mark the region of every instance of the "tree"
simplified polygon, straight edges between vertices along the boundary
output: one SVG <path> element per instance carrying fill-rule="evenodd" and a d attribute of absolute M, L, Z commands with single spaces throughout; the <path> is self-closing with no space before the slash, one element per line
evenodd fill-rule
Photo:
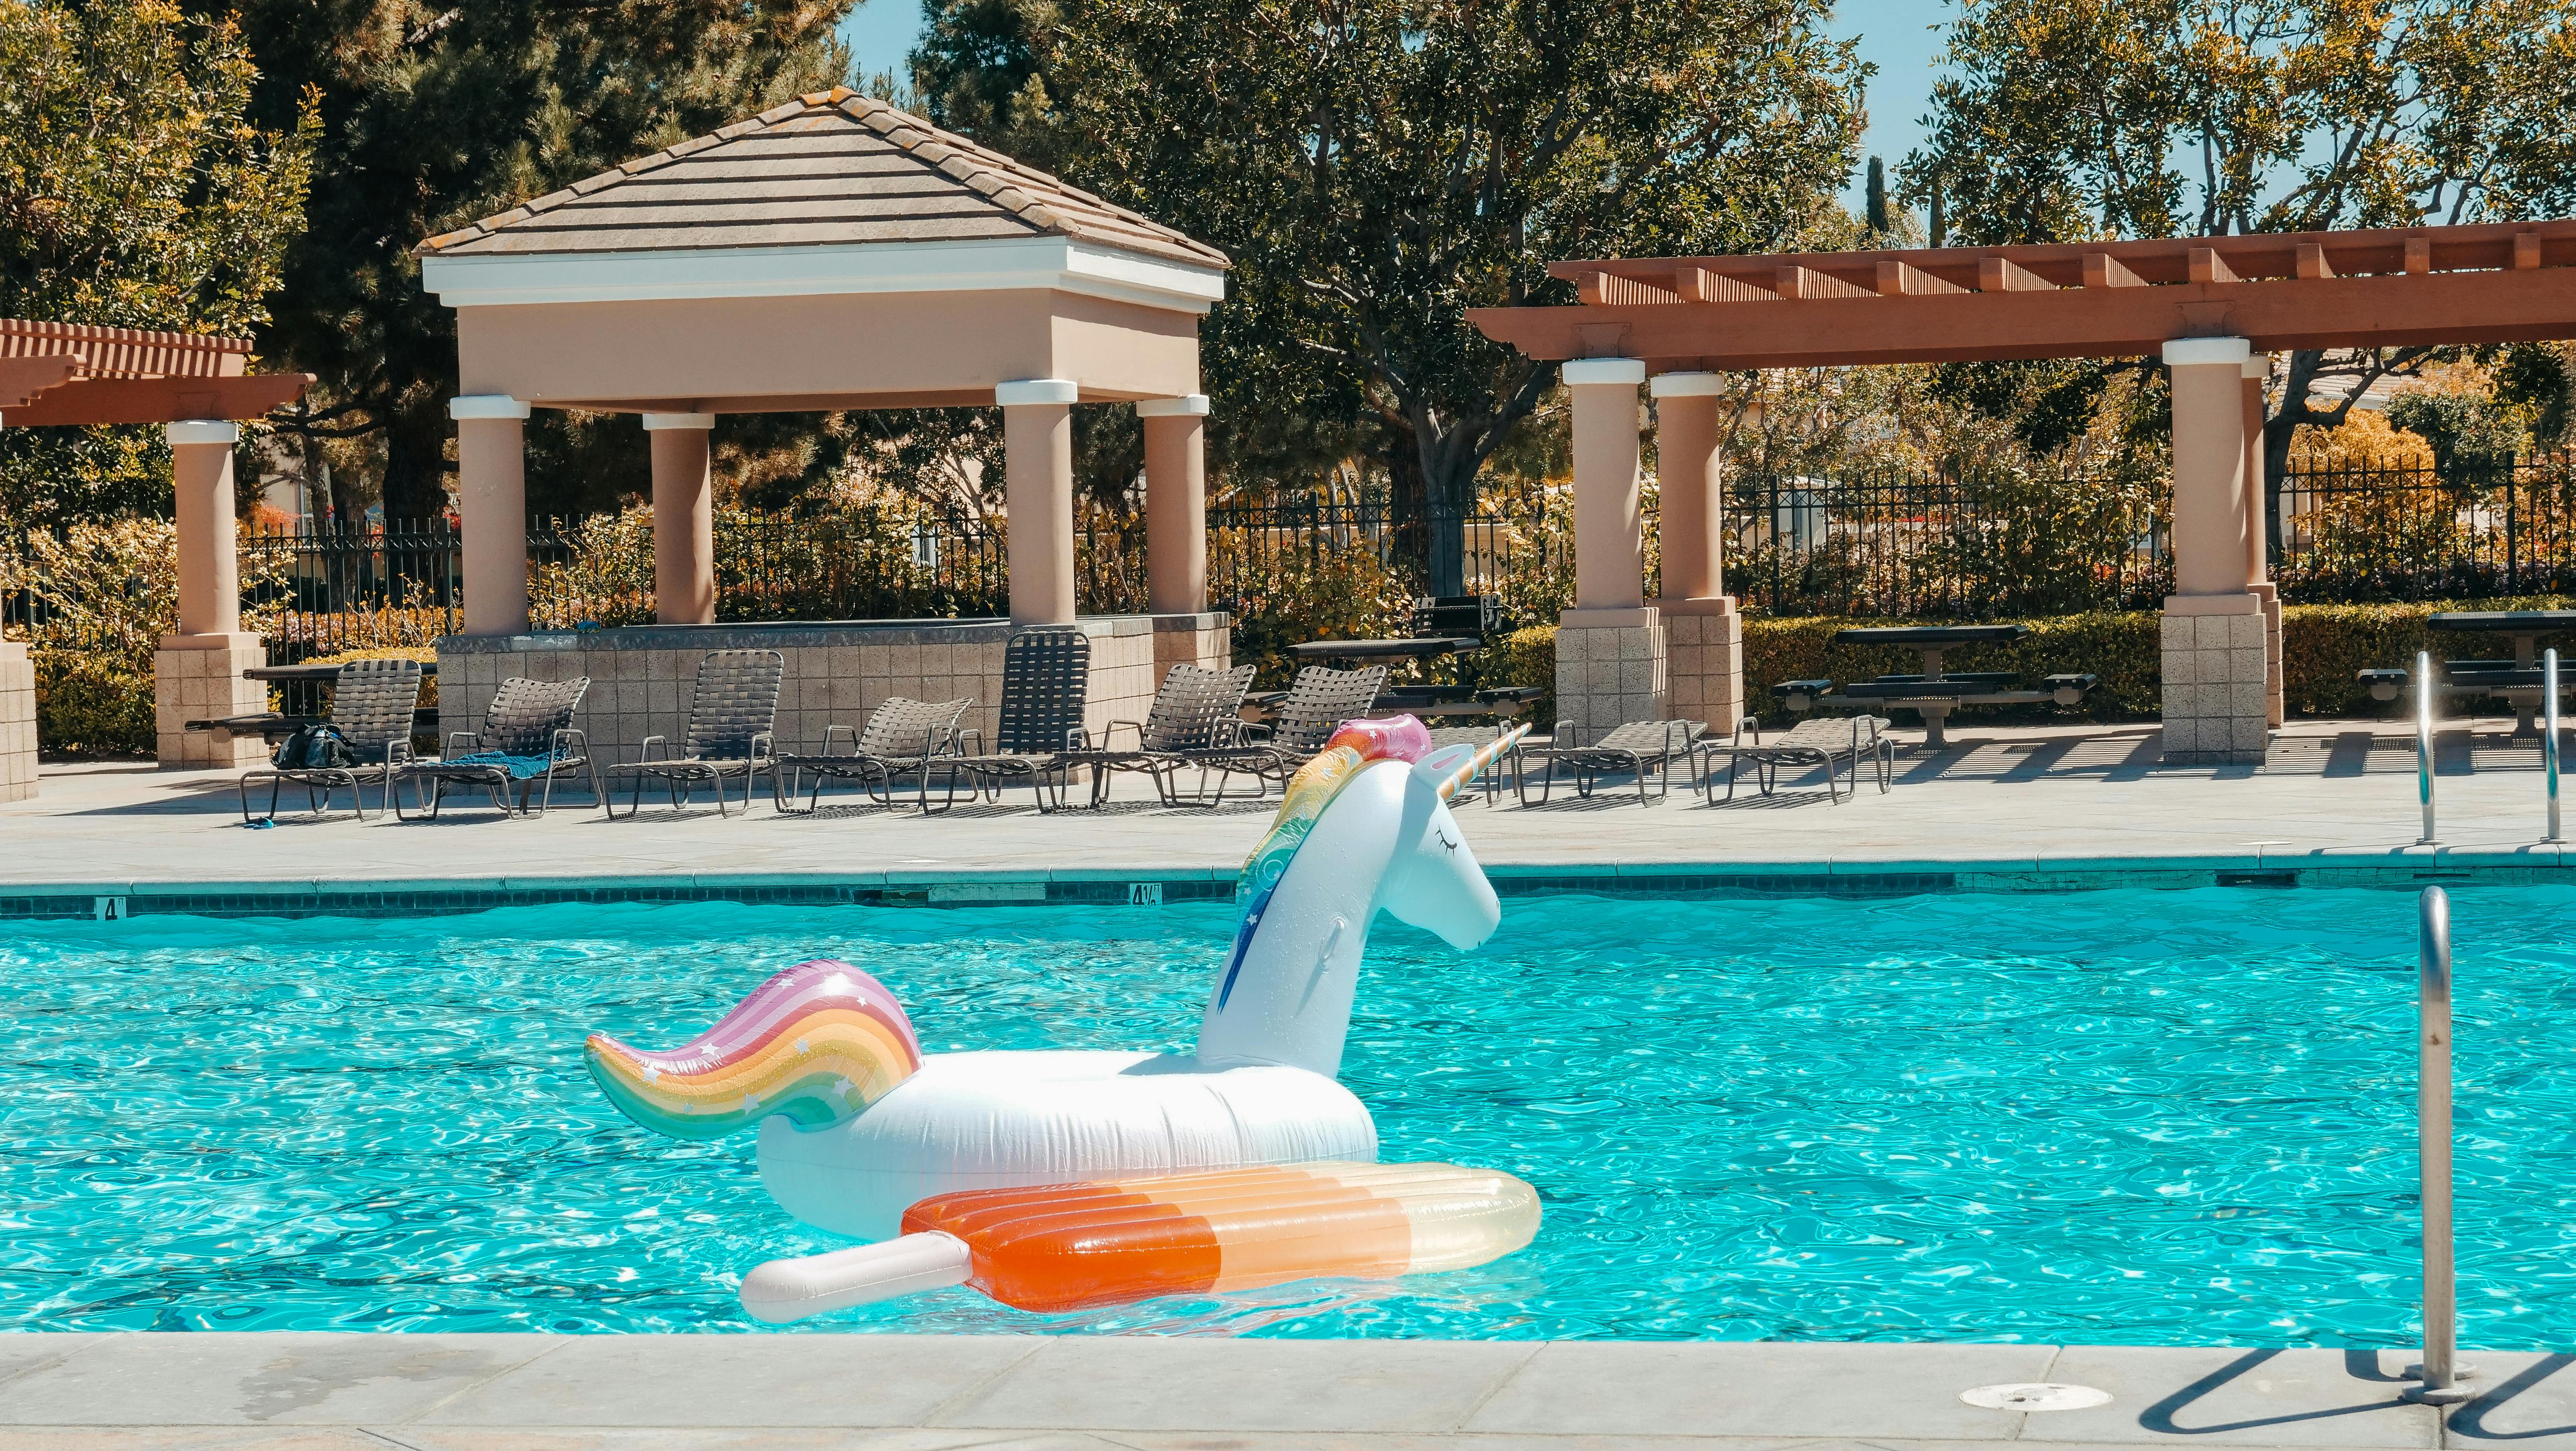
<path fill-rule="evenodd" d="M 953 124 L 1002 128 L 1075 181 L 1230 252 L 1238 268 L 1202 336 L 1225 443 L 1313 446 L 1308 431 L 1239 426 L 1242 419 L 1344 406 L 1379 435 L 1400 495 L 1448 526 L 1431 543 L 1433 589 L 1456 593 L 1463 561 L 1458 519 L 1482 463 L 1555 386 L 1557 370 L 1485 340 L 1462 317 L 1466 307 L 1572 300 L 1544 271 L 1551 258 L 1771 248 L 1841 212 L 1830 199 L 1851 169 L 1860 118 L 1852 88 L 1865 72 L 1848 45 L 1823 38 L 1824 0 L 1652 0 L 1606 7 L 1520 0 L 1473 8 L 1395 0 L 1327 5 L 1314 0 L 945 0 L 914 63 L 921 89 Z"/>
<path fill-rule="evenodd" d="M 1985 244 L 2470 223 L 2563 213 L 2576 201 L 2576 134 L 2563 124 L 2563 106 L 2576 81 L 2576 0 L 2524 0 L 2491 6 L 2449 0 L 1959 0 L 1946 52 L 1953 74 L 1935 85 L 1927 141 L 1904 164 L 1905 196 L 1943 206 L 1955 241 Z M 2364 389 L 2384 376 L 2417 372 L 2437 351 L 2412 347 L 2355 354 L 2293 353 L 2264 431 L 2267 486 L 2276 493 L 2298 427 L 2340 425 Z M 2336 380 L 2343 399 L 2321 408 L 2310 397 L 2319 381 Z"/>
<path fill-rule="evenodd" d="M 291 239 L 301 227 L 316 123 L 309 97 L 282 95 L 278 127 L 264 130 L 247 119 L 258 74 L 236 28 L 227 22 L 191 24 L 159 0 L 103 0 L 71 6 L 0 0 L 0 173 L 0 315 L 191 333 L 247 334 L 265 321 Z M 169 459 L 155 429 L 9 430 L 0 434 L 0 516 L 13 530 L 122 513 L 167 510 Z"/>
<path fill-rule="evenodd" d="M 413 244 L 792 97 L 843 81 L 849 61 L 833 32 L 856 0 L 479 0 L 462 6 L 418 0 L 188 0 L 202 9 L 235 11 L 254 51 L 270 59 L 259 108 L 274 124 L 309 87 L 317 95 L 324 130 L 307 230 L 294 249 L 266 344 L 321 380 L 314 406 L 291 427 L 319 437 L 380 436 L 384 450 L 383 504 L 389 521 L 432 518 L 446 508 L 447 399 L 457 391 L 452 314 L 421 289 Z M 641 478 L 645 445 L 632 429 L 596 441 L 539 439 L 531 456 L 582 461 L 588 480 L 606 463 Z M 577 497 L 578 480 L 552 480 L 540 469 L 530 480 L 532 498 Z M 728 419 L 718 443 L 802 425 L 791 422 L 741 423 Z M 534 433 L 580 426 L 544 414 Z"/>

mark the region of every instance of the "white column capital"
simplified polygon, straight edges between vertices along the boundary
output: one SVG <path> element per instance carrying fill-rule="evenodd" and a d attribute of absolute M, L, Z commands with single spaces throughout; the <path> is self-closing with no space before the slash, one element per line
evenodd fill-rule
<path fill-rule="evenodd" d="M 1141 418 L 1176 416 L 1206 416 L 1210 411 L 1210 400 L 1205 394 L 1192 394 L 1177 397 L 1139 400 L 1134 406 L 1136 414 Z"/>
<path fill-rule="evenodd" d="M 642 427 L 647 431 L 704 431 L 713 428 L 715 417 L 712 413 L 646 413 L 641 415 Z"/>
<path fill-rule="evenodd" d="M 1570 386 L 1601 385 L 1636 385 L 1645 382 L 1645 365 L 1642 359 L 1620 358 L 1594 358 L 1565 361 L 1561 366 L 1562 380 Z"/>
<path fill-rule="evenodd" d="M 2251 357 L 2250 344 L 2240 337 L 2170 339 L 2162 347 L 2162 361 L 2168 366 L 2221 365 L 2241 368 Z"/>
<path fill-rule="evenodd" d="M 1079 401 L 1079 384 L 1072 380 L 1050 378 L 1007 381 L 996 385 L 995 402 L 1004 407 L 1039 405 L 1069 405 Z"/>
<path fill-rule="evenodd" d="M 239 442 L 240 430 L 236 422 L 219 420 L 188 420 L 168 423 L 165 427 L 166 440 L 173 446 L 194 445 L 215 445 L 230 446 Z"/>
<path fill-rule="evenodd" d="M 1726 375 L 1709 372 L 1671 372 L 1654 376 L 1649 383 L 1649 393 L 1653 398 L 1717 396 L 1723 392 L 1727 381 Z"/>
<path fill-rule="evenodd" d="M 448 410 L 452 421 L 482 420 L 526 420 L 531 414 L 531 405 L 508 395 L 479 394 L 459 396 L 451 399 Z"/>

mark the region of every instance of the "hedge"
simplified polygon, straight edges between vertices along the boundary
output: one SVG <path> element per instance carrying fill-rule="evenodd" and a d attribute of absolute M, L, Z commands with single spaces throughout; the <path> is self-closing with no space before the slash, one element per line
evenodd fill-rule
<path fill-rule="evenodd" d="M 2384 714 L 2354 677 L 2359 670 L 2403 666 L 2427 648 L 2439 658 L 2494 658 L 2510 648 L 2503 636 L 2432 634 L 2426 617 L 2439 610 L 2517 610 L 2567 608 L 2560 596 L 2459 603 L 2286 606 L 2284 613 L 2285 708 L 2290 717 Z M 2013 642 L 1959 647 L 1944 653 L 1944 670 L 2016 672 L 2032 680 L 2050 673 L 2090 672 L 2102 680 L 2079 709 L 2043 705 L 1985 708 L 1972 713 L 1980 719 L 2128 721 L 2156 718 L 2160 710 L 2161 616 L 2154 612 L 2100 612 L 2025 620 L 2030 633 Z M 1775 683 L 1796 679 L 1852 680 L 1919 670 L 1920 656 L 1914 649 L 1833 644 L 1832 635 L 1846 628 L 1923 622 L 1855 617 L 1748 617 L 1743 622 L 1749 706 L 1773 725 L 1790 718 L 1769 692 Z M 1504 644 L 1512 683 L 1539 686 L 1546 692 L 1534 717 L 1544 726 L 1554 721 L 1554 626 L 1535 626 L 1513 633 Z M 2460 702 L 2454 710 L 2476 709 L 2474 702 Z"/>
<path fill-rule="evenodd" d="M 149 666 L 139 671 L 115 655 L 67 649 L 39 648 L 29 651 L 36 679 L 37 739 L 46 754 L 73 757 L 152 756 L 157 749 L 153 674 Z"/>

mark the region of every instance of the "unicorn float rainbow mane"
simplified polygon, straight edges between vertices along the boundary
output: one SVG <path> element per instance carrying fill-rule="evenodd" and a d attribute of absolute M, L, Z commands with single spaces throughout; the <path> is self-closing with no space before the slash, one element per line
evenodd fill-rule
<path fill-rule="evenodd" d="M 894 994 L 858 966 L 820 959 L 781 971 L 704 1034 L 669 1052 L 640 1051 L 602 1033 L 588 1038 L 587 1067 L 612 1102 L 641 1126 L 699 1141 L 758 1125 L 763 1182 L 783 1207 L 813 1226 L 872 1239 L 893 1234 L 906 1207 L 933 1194 L 1325 1161 L 1374 1161 L 1378 1142 L 1367 1110 L 1335 1080 L 1368 928 L 1380 908 L 1466 949 L 1484 941 L 1500 910 L 1445 802 L 1521 735 L 1435 750 L 1418 719 L 1350 721 L 1290 781 L 1276 816 L 1242 868 L 1238 928 L 1211 990 L 1195 1053 L 1054 1050 L 925 1054 Z"/>

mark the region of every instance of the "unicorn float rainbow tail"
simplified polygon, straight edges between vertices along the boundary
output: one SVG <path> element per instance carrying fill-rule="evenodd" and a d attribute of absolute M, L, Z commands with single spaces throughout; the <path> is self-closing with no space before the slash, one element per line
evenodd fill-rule
<path fill-rule="evenodd" d="M 751 1126 L 770 1115 L 783 1115 L 802 1131 L 826 1128 L 859 1115 L 919 1069 L 922 1055 L 915 1032 L 894 996 L 871 975 L 846 963 L 825 959 L 799 964 L 774 975 L 708 1031 L 674 1051 L 640 1051 L 602 1033 L 588 1037 L 585 1054 L 590 1073 L 613 1104 L 640 1126 L 685 1140 L 712 1140 Z"/>

